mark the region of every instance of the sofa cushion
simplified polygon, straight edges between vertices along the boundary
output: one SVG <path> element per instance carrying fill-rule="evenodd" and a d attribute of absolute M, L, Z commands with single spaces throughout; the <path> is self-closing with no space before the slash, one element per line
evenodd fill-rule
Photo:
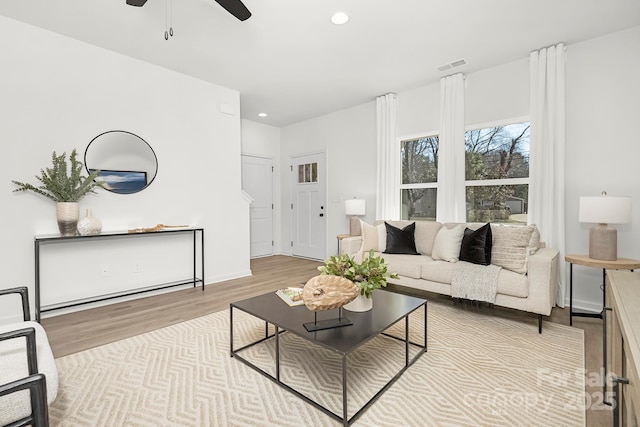
<path fill-rule="evenodd" d="M 436 236 L 442 227 L 441 223 L 433 221 L 417 221 L 415 234 L 416 246 L 417 251 L 424 255 L 431 256 Z"/>
<path fill-rule="evenodd" d="M 485 265 L 485 266 L 491 264 L 492 235 L 490 223 L 483 226 L 475 230 L 468 228 L 465 229 L 461 245 L 460 253 L 459 257 L 460 261 L 465 261 L 476 264 Z"/>
<path fill-rule="evenodd" d="M 511 271 L 503 268 L 498 277 L 497 293 L 516 297 L 527 298 L 529 295 L 529 281 L 528 276 Z"/>
<path fill-rule="evenodd" d="M 464 224 L 459 224 L 450 229 L 446 227 L 442 227 L 438 232 L 435 239 L 431 256 L 435 260 L 442 260 L 450 262 L 454 262 L 458 261 L 463 236 L 465 228 Z"/>
<path fill-rule="evenodd" d="M 517 273 L 526 274 L 527 261 L 529 248 L 535 226 L 509 226 L 492 224 L 493 245 L 492 250 L 492 263 Z"/>
<path fill-rule="evenodd" d="M 524 298 L 528 297 L 529 281 L 527 276 L 510 271 L 502 268 L 498 276 L 497 293 L 500 294 Z M 451 284 L 455 263 L 451 263 L 443 261 L 432 261 L 434 262 L 424 263 L 422 269 L 422 274 L 421 278 L 430 281 L 442 283 Z"/>
<path fill-rule="evenodd" d="M 455 264 L 440 260 L 435 260 L 425 265 L 422 269 L 422 273 L 421 278 L 426 280 L 443 283 L 450 284 L 452 280 L 453 270 Z"/>
<path fill-rule="evenodd" d="M 423 270 L 423 265 L 428 264 L 432 264 L 433 262 L 431 258 L 427 256 L 420 255 L 394 254 L 383 253 L 381 254 L 377 254 L 382 256 L 388 268 L 388 272 L 393 272 L 401 276 L 417 279 L 421 279 L 421 274 Z"/>
<path fill-rule="evenodd" d="M 418 255 L 420 254 L 416 251 L 415 240 L 415 222 L 412 223 L 401 229 L 385 222 L 387 236 L 386 241 L 386 248 L 383 253 L 396 254 Z"/>
<path fill-rule="evenodd" d="M 376 252 L 381 252 L 385 250 L 386 246 L 386 228 L 384 223 L 373 226 L 361 220 L 360 221 L 362 236 L 362 245 L 360 249 L 361 252 L 368 252 L 372 249 Z"/>

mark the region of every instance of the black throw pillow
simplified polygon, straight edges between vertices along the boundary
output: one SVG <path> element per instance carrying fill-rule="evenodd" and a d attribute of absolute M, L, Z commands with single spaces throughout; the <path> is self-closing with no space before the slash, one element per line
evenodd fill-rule
<path fill-rule="evenodd" d="M 460 252 L 459 260 L 482 265 L 487 265 L 491 264 L 492 233 L 490 224 L 489 223 L 476 230 L 475 231 L 468 228 L 465 229 Z"/>
<path fill-rule="evenodd" d="M 398 254 L 421 255 L 416 251 L 415 238 L 415 221 L 402 229 L 393 226 L 385 222 L 387 238 L 385 251 L 382 253 L 393 254 Z"/>

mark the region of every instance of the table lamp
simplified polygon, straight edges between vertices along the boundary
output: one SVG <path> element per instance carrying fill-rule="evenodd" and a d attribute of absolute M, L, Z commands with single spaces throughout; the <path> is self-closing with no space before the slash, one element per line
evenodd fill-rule
<path fill-rule="evenodd" d="M 629 223 L 631 219 L 631 197 L 625 197 L 609 196 L 603 191 L 601 196 L 587 197 L 580 197 L 579 212 L 579 221 L 586 223 L 594 223 L 599 224 L 590 228 L 589 237 L 589 257 L 594 259 L 612 261 L 617 259 L 617 229 L 609 228 L 607 224 L 618 224 Z"/>
<path fill-rule="evenodd" d="M 366 215 L 366 205 L 364 199 L 355 199 L 351 199 L 345 200 L 345 214 L 351 216 L 350 221 L 350 235 L 356 236 L 361 234 L 360 222 L 358 216 Z"/>

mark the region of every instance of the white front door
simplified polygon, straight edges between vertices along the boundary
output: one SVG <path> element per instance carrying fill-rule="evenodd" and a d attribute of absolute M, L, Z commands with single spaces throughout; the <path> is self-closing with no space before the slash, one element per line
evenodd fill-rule
<path fill-rule="evenodd" d="M 254 257 L 273 255 L 273 215 L 272 182 L 273 171 L 271 159 L 242 155 L 242 189 L 254 199 L 250 207 L 250 257 Z"/>
<path fill-rule="evenodd" d="M 327 216 L 326 201 L 326 181 L 325 154 L 321 153 L 292 157 L 292 178 L 293 182 L 292 213 L 292 255 L 321 260 L 326 257 L 326 220 Z"/>

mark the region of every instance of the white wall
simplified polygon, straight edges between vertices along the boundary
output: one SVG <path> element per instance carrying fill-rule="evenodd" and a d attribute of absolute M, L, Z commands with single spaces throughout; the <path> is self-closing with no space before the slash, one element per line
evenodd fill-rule
<path fill-rule="evenodd" d="M 88 206 L 103 221 L 103 230 L 123 230 L 160 223 L 197 225 L 206 228 L 205 261 L 207 283 L 249 274 L 249 207 L 241 198 L 239 93 L 6 18 L 0 16 L 0 50 L 2 54 L 0 93 L 1 140 L 5 151 L 4 166 L 0 171 L 0 200 L 5 228 L 0 253 L 3 288 L 27 284 L 33 296 L 34 274 L 33 235 L 57 233 L 54 203 L 33 193 L 12 193 L 14 180 L 33 182 L 40 169 L 50 165 L 52 151 L 68 152 L 77 147 L 82 158 L 86 146 L 97 134 L 114 129 L 132 131 L 147 141 L 158 156 L 158 175 L 150 187 L 134 195 L 119 195 L 100 190 L 98 195 L 90 195 L 81 201 L 81 214 Z M 184 252 L 189 250 L 188 242 L 178 238 L 163 244 L 135 243 L 136 239 L 101 245 L 92 252 L 89 246 L 72 244 L 47 248 L 42 292 L 51 298 L 82 293 L 86 288 L 99 293 L 113 288 L 116 283 L 142 283 L 157 276 L 172 278 L 183 273 Z M 236 113 L 231 115 L 220 113 L 220 104 L 228 104 Z M 100 270 L 105 263 L 110 264 L 111 275 L 103 277 Z M 133 274 L 133 261 L 142 261 L 142 272 Z M 158 272 L 159 267 L 168 269 L 164 274 Z"/>
<path fill-rule="evenodd" d="M 362 219 L 373 222 L 375 216 L 376 160 L 375 103 L 371 102 L 283 128 L 281 132 L 281 159 L 283 170 L 281 185 L 282 197 L 282 231 L 283 251 L 290 254 L 290 246 L 286 244 L 291 241 L 291 209 L 285 209 L 291 205 L 292 179 L 289 169 L 292 156 L 321 151 L 325 151 L 328 172 L 327 189 L 327 256 L 337 253 L 337 234 L 349 233 L 349 219 L 344 213 L 344 200 L 355 197 L 366 199 L 366 216 Z"/>
<path fill-rule="evenodd" d="M 282 222 L 280 221 L 282 208 L 281 197 L 281 177 L 284 171 L 281 165 L 280 146 L 281 133 L 280 128 L 244 119 L 242 121 L 242 154 L 251 156 L 271 159 L 274 168 L 272 193 L 274 206 L 273 215 L 273 226 L 274 254 L 282 254 Z"/>
<path fill-rule="evenodd" d="M 611 35 L 568 46 L 567 77 L 567 145 L 566 180 L 567 186 L 566 231 L 567 253 L 588 253 L 588 226 L 577 222 L 577 202 L 580 195 L 595 195 L 605 188 L 611 195 L 629 195 L 633 197 L 633 224 L 619 226 L 619 257 L 640 259 L 640 246 L 633 244 L 640 240 L 640 186 L 640 172 L 636 164 L 640 153 L 640 145 L 634 123 L 640 109 L 640 83 L 637 78 L 640 73 L 640 26 Z M 335 234 L 348 232 L 348 220 L 341 211 L 343 198 L 355 196 L 367 198 L 367 221 L 375 220 L 375 104 L 373 102 L 293 125 L 282 129 L 282 158 L 285 163 L 290 155 L 326 149 L 328 153 L 329 173 L 329 205 L 335 212 L 329 218 L 328 247 L 331 254 Z M 527 117 L 529 113 L 529 64 L 527 51 L 522 59 L 467 75 L 465 120 L 468 125 L 478 124 L 507 119 Z M 398 93 L 398 138 L 407 137 L 439 130 L 440 86 L 436 83 Z M 582 283 L 574 287 L 574 302 L 578 307 L 600 310 L 602 295 L 598 287 L 601 280 L 601 271 L 577 268 L 575 280 Z M 283 207 L 290 203 L 290 181 L 282 177 Z M 287 210 L 283 210 L 283 241 L 288 241 L 290 220 Z"/>
<path fill-rule="evenodd" d="M 566 237 L 567 253 L 588 254 L 588 230 L 592 224 L 579 224 L 578 219 L 579 197 L 599 195 L 605 189 L 609 195 L 632 196 L 632 223 L 614 226 L 618 231 L 618 257 L 640 259 L 640 169 L 637 164 L 640 157 L 640 138 L 637 126 L 640 110 L 640 37 L 640 26 L 570 46 L 567 51 L 567 122 L 566 141 L 567 145 L 566 174 Z M 574 270 L 574 303 L 600 311 L 602 294 L 599 287 L 602 281 L 602 272 L 595 269 L 576 266 Z"/>

